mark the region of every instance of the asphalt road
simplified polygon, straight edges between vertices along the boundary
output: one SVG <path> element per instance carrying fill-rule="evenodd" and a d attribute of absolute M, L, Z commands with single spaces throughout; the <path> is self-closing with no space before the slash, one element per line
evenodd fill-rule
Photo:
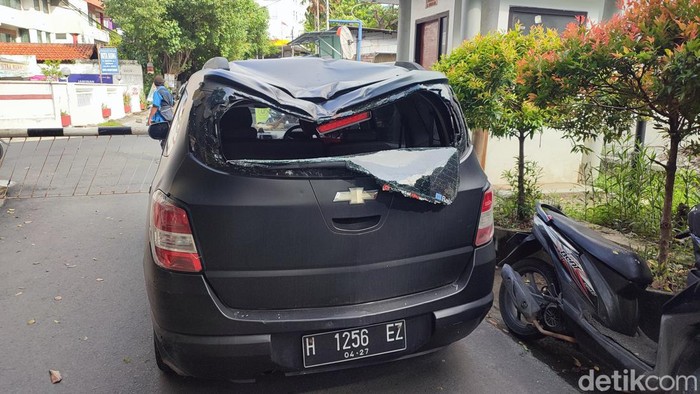
<path fill-rule="evenodd" d="M 388 392 L 575 392 L 574 388 L 553 371 L 569 370 L 569 365 L 542 356 L 538 349 L 522 346 L 492 324 L 484 323 L 469 337 L 437 353 L 385 365 L 297 377 L 270 377 L 254 384 L 241 384 L 164 376 L 156 367 L 153 355 L 150 320 L 141 264 L 145 232 L 148 182 L 157 164 L 159 149 L 150 139 L 135 137 L 33 140 L 13 140 L 12 150 L 0 170 L 0 178 L 11 179 L 14 185 L 7 194 L 12 197 L 0 211 L 0 392 L 193 392 L 355 392 L 361 390 Z M 55 386 L 50 384 L 49 369 L 59 370 L 64 380 Z M 492 323 L 499 325 L 495 310 Z M 571 383 L 575 376 L 562 375 Z"/>
<path fill-rule="evenodd" d="M 0 214 L 0 393 L 24 392 L 191 392 L 208 391 L 263 392 L 457 392 L 573 392 L 577 391 L 546 365 L 496 327 L 485 322 L 469 337 L 437 353 L 385 365 L 330 373 L 292 377 L 274 377 L 252 384 L 206 381 L 165 376 L 157 368 L 153 355 L 149 311 L 145 293 L 142 266 L 146 217 L 147 195 L 143 193 L 130 195 L 82 196 L 7 200 Z M 63 382 L 51 386 L 48 369 L 60 370 Z"/>

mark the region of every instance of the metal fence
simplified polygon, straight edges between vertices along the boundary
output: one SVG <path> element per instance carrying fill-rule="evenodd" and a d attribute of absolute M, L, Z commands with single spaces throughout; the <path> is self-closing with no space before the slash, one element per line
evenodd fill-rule
<path fill-rule="evenodd" d="M 0 130 L 0 197 L 13 198 L 37 198 L 62 196 L 142 193 L 147 192 L 158 165 L 161 149 L 159 144 L 145 135 L 145 128 L 133 129 L 126 127 L 107 128 Z"/>

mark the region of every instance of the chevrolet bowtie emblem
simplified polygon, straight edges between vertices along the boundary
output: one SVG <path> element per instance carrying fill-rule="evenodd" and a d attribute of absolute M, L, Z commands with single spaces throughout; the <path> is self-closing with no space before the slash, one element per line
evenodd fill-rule
<path fill-rule="evenodd" d="M 365 200 L 376 199 L 378 192 L 377 190 L 366 191 L 362 188 L 349 188 L 347 192 L 337 192 L 334 198 L 333 202 L 348 202 L 352 205 L 353 204 L 364 204 Z"/>

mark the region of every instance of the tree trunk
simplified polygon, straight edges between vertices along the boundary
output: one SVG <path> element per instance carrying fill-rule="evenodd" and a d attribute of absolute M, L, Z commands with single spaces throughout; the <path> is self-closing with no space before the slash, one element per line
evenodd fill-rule
<path fill-rule="evenodd" d="M 672 124 L 669 130 L 670 144 L 665 171 L 666 175 L 664 193 L 664 200 L 661 219 L 660 232 L 659 251 L 658 262 L 661 267 L 664 267 L 668 261 L 673 228 L 672 221 L 673 195 L 677 165 L 677 159 L 679 144 L 681 139 L 678 132 L 676 125 Z"/>
<path fill-rule="evenodd" d="M 472 132 L 472 143 L 474 147 L 474 151 L 479 162 L 482 168 L 485 169 L 487 148 L 488 142 L 488 130 L 478 129 L 474 128 Z"/>
<path fill-rule="evenodd" d="M 524 147 L 526 135 L 523 131 L 519 131 L 518 139 L 519 143 L 518 165 L 517 202 L 517 217 L 520 222 L 524 221 L 527 217 L 527 209 L 525 199 L 525 187 L 524 183 L 525 161 Z"/>

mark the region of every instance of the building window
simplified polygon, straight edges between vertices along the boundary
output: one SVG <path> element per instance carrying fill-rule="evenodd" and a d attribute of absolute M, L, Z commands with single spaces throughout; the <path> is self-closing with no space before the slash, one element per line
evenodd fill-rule
<path fill-rule="evenodd" d="M 34 0 L 33 3 L 34 9 L 35 11 L 39 11 L 41 10 L 40 5 L 40 0 Z"/>
<path fill-rule="evenodd" d="M 4 6 L 14 8 L 20 10 L 22 9 L 21 4 L 21 0 L 0 0 L 0 6 Z"/>
<path fill-rule="evenodd" d="M 27 43 L 29 43 L 30 42 L 30 38 L 29 31 L 30 30 L 21 28 L 19 30 L 20 42 Z"/>
<path fill-rule="evenodd" d="M 42 0 L 42 4 L 43 12 L 47 13 L 47 15 L 50 11 L 49 5 L 49 1 L 47 0 Z"/>
<path fill-rule="evenodd" d="M 46 36 L 46 41 L 47 43 L 51 43 L 52 41 L 51 37 L 51 33 L 47 32 L 45 32 Z"/>
<path fill-rule="evenodd" d="M 11 43 L 15 42 L 15 35 L 13 34 L 8 33 L 0 32 L 0 42 L 6 42 Z"/>
<path fill-rule="evenodd" d="M 561 34 L 569 23 L 578 23 L 577 17 L 586 17 L 588 12 L 578 11 L 569 11 L 552 9 L 548 9 L 525 7 L 511 7 L 509 14 L 509 23 L 508 28 L 513 29 L 517 23 L 522 25 L 524 33 L 528 35 L 530 28 L 534 25 L 543 26 L 546 28 L 555 29 Z"/>
<path fill-rule="evenodd" d="M 43 43 L 44 42 L 43 37 L 43 32 L 38 30 L 37 31 L 37 39 L 39 43 Z"/>
<path fill-rule="evenodd" d="M 67 39 L 67 34 L 65 33 L 56 33 L 55 36 L 56 40 L 63 40 Z"/>

